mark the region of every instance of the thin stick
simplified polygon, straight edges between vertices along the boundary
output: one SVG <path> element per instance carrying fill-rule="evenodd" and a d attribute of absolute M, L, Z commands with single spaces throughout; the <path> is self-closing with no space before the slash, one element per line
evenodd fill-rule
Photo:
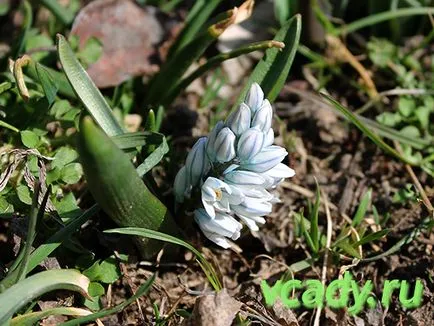
<path fill-rule="evenodd" d="M 328 199 L 324 193 L 322 193 L 323 203 L 324 201 L 324 206 L 326 214 L 327 222 L 327 234 L 326 247 L 324 253 L 324 259 L 322 269 L 321 281 L 323 285 L 325 285 L 327 273 L 327 270 L 328 256 L 331 245 L 332 231 L 332 222 L 330 210 L 328 203 Z M 316 311 L 314 323 L 313 325 L 315 326 L 319 326 L 320 324 L 320 319 L 321 315 L 322 307 L 318 307 Z"/>

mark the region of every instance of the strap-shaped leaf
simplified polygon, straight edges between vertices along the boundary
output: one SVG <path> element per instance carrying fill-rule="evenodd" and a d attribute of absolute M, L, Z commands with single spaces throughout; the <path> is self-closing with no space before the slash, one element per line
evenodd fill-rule
<path fill-rule="evenodd" d="M 288 21 L 278 32 L 273 40 L 284 43 L 285 47 L 283 50 L 274 48 L 269 49 L 266 51 L 264 56 L 256 66 L 249 79 L 245 87 L 241 93 L 234 107 L 235 107 L 243 101 L 251 85 L 255 82 L 259 84 L 263 90 L 266 98 L 271 102 L 275 100 L 283 86 L 286 80 L 296 53 L 299 42 L 301 30 L 301 17 L 298 13 Z"/>
<path fill-rule="evenodd" d="M 43 66 L 38 63 L 35 64 L 37 74 L 45 95 L 47 99 L 49 106 L 54 102 L 58 89 L 58 87 L 50 74 Z"/>
<path fill-rule="evenodd" d="M 131 162 L 127 154 L 117 147 L 115 143 L 99 128 L 95 125 L 90 117 L 84 117 L 80 124 L 80 131 L 78 139 L 78 150 L 90 191 L 98 204 L 119 226 L 128 227 L 141 227 L 173 234 L 177 234 L 177 228 L 166 206 L 148 190 Z M 161 248 L 161 244 L 154 242 L 146 242 L 139 240 L 139 246 L 144 257 L 151 256 Z"/>
<path fill-rule="evenodd" d="M 41 272 L 21 281 L 0 294 L 0 325 L 6 325 L 8 321 L 16 312 L 21 310 L 27 304 L 45 293 L 55 290 L 67 290 L 78 291 L 83 295 L 88 296 L 88 287 L 90 282 L 88 278 L 75 270 L 52 270 Z"/>
<path fill-rule="evenodd" d="M 123 133 L 122 129 L 115 117 L 111 109 L 101 93 L 88 75 L 75 56 L 71 48 L 63 35 L 57 34 L 57 46 L 58 56 L 68 80 L 78 97 L 82 102 L 88 111 L 105 132 L 110 136 L 118 135 Z"/>

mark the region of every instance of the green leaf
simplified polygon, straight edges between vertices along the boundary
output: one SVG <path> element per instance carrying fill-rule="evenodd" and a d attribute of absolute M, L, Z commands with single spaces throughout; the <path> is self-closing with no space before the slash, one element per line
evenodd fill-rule
<path fill-rule="evenodd" d="M 120 228 L 107 230 L 103 232 L 110 233 L 117 233 L 122 234 L 139 236 L 153 239 L 170 243 L 185 247 L 186 248 L 194 253 L 200 265 L 208 279 L 213 286 L 216 291 L 222 290 L 222 287 L 220 281 L 214 269 L 211 264 L 207 261 L 199 251 L 190 244 L 180 239 L 170 235 L 156 231 L 144 228 L 130 227 L 125 228 Z"/>
<path fill-rule="evenodd" d="M 74 270 L 68 270 L 62 269 L 60 270 L 52 270 L 41 272 L 21 281 L 0 294 L 0 325 L 6 325 L 12 316 L 23 308 L 30 302 L 44 294 L 56 290 L 68 290 L 80 292 L 83 295 L 87 296 L 87 293 L 89 282 L 88 278 Z"/>
<path fill-rule="evenodd" d="M 344 107 L 338 102 L 331 97 L 325 94 L 321 93 L 319 94 L 326 99 L 330 103 L 334 106 L 331 107 L 335 109 L 340 113 L 343 114 L 345 118 L 351 122 L 369 138 L 380 148 L 388 154 L 398 159 L 407 164 L 414 165 L 414 162 L 410 161 L 406 158 L 398 153 L 398 152 L 383 141 L 380 137 L 375 134 L 355 115 L 351 111 Z"/>
<path fill-rule="evenodd" d="M 68 184 L 74 184 L 78 182 L 81 178 L 83 174 L 83 169 L 80 163 L 70 163 L 61 169 L 61 180 Z"/>
<path fill-rule="evenodd" d="M 318 222 L 319 211 L 320 201 L 320 187 L 315 177 L 316 187 L 315 201 L 314 205 L 310 218 L 310 233 L 311 237 L 315 250 L 316 254 L 319 250 L 319 241 L 320 235 L 319 237 Z"/>
<path fill-rule="evenodd" d="M 369 189 L 363 196 L 361 201 L 355 214 L 352 221 L 352 226 L 355 227 L 359 225 L 362 221 L 366 215 L 367 210 L 372 198 L 372 189 Z"/>
<path fill-rule="evenodd" d="M 49 73 L 43 66 L 38 63 L 36 63 L 36 71 L 38 75 L 40 81 L 49 105 L 50 106 L 52 105 L 56 97 L 57 91 L 58 91 L 58 87 L 53 79 Z"/>
<path fill-rule="evenodd" d="M 409 97 L 400 97 L 398 104 L 398 109 L 402 116 L 407 117 L 409 117 L 414 111 L 416 107 L 416 104 L 414 99 Z"/>
<path fill-rule="evenodd" d="M 87 310 L 79 308 L 71 307 L 56 307 L 40 311 L 27 313 L 22 315 L 19 315 L 11 320 L 10 326 L 29 326 L 40 325 L 37 323 L 41 320 L 46 318 L 50 316 L 61 315 L 78 317 L 76 316 L 85 316 L 91 314 L 91 312 Z"/>
<path fill-rule="evenodd" d="M 30 255 L 26 273 L 29 273 L 63 243 L 70 238 L 70 236 L 80 228 L 83 224 L 89 220 L 89 218 L 99 211 L 99 207 L 96 205 L 94 205 L 82 214 L 82 215 L 75 219 L 59 230 L 53 235 L 43 244 L 36 248 Z M 14 284 L 13 280 L 15 280 L 18 274 L 18 270 L 14 270 L 11 274 L 8 274 L 8 277 L 0 281 L 0 288 L 8 288 Z"/>
<path fill-rule="evenodd" d="M 38 145 L 40 140 L 37 134 L 29 130 L 25 130 L 20 132 L 22 144 L 23 143 L 26 147 L 31 148 L 36 148 Z"/>
<path fill-rule="evenodd" d="M 417 118 L 420 124 L 423 129 L 428 129 L 430 122 L 430 115 L 434 106 L 433 107 L 421 106 L 422 107 L 418 107 L 415 111 L 415 115 Z"/>
<path fill-rule="evenodd" d="M 397 56 L 397 47 L 392 43 L 387 40 L 383 39 L 372 38 L 368 43 L 367 46 L 369 53 L 369 57 L 374 64 L 382 68 L 386 68 L 388 64 L 394 60 Z"/>
<path fill-rule="evenodd" d="M 54 155 L 54 159 L 51 163 L 52 168 L 61 168 L 70 163 L 74 161 L 78 158 L 78 153 L 73 149 L 69 147 L 64 146 L 57 150 L 56 154 Z"/>
<path fill-rule="evenodd" d="M 152 285 L 155 279 L 156 275 L 154 274 L 151 278 L 146 281 L 143 285 L 141 285 L 134 295 L 120 304 L 110 309 L 106 309 L 84 317 L 82 317 L 63 323 L 62 326 L 72 326 L 84 324 L 87 324 L 99 318 L 102 318 L 114 314 L 119 313 L 125 309 L 129 305 L 134 302 L 140 297 L 144 295 L 148 292 Z"/>
<path fill-rule="evenodd" d="M 28 205 L 31 205 L 32 203 L 32 196 L 31 196 L 29 188 L 25 185 L 19 185 L 16 189 L 17 195 L 20 201 Z"/>
<path fill-rule="evenodd" d="M 64 25 L 69 25 L 73 22 L 75 14 L 70 9 L 66 7 L 61 5 L 58 0 L 41 0 L 41 4 L 51 11 L 56 18 Z"/>
<path fill-rule="evenodd" d="M 37 34 L 40 32 L 36 29 L 31 29 L 27 38 L 25 46 L 25 51 L 28 52 L 33 49 L 50 48 L 53 44 L 53 42 L 51 38 L 43 34 Z M 32 59 L 36 61 L 40 61 L 47 57 L 49 55 L 49 51 L 39 51 L 37 52 L 36 52 L 31 55 Z"/>
<path fill-rule="evenodd" d="M 87 64 L 91 64 L 96 62 L 100 57 L 102 55 L 103 49 L 102 44 L 97 38 L 93 37 L 90 37 L 86 42 L 83 48 L 84 49 L 81 49 L 77 55 L 81 61 Z"/>
<path fill-rule="evenodd" d="M 191 42 L 194 38 L 201 30 L 206 22 L 221 0 L 197 0 L 191 9 L 184 23 L 184 27 L 175 40 L 171 46 L 169 50 L 169 57 L 175 55 L 187 44 Z"/>
<path fill-rule="evenodd" d="M 169 150 L 169 148 L 165 137 L 163 136 L 161 140 L 161 142 L 153 151 L 143 162 L 143 163 L 138 166 L 136 170 L 139 176 L 143 176 L 148 172 L 156 165 L 159 163 L 164 156 Z"/>
<path fill-rule="evenodd" d="M 142 227 L 172 233 L 177 233 L 177 228 L 167 208 L 150 192 L 137 173 L 127 154 L 117 147 L 115 143 L 100 129 L 95 125 L 89 116 L 81 120 L 78 141 L 78 150 L 90 191 L 97 202 L 110 217 L 120 226 L 129 226 Z M 160 249 L 160 243 L 137 241 L 143 256 L 150 256 Z"/>
<path fill-rule="evenodd" d="M 389 127 L 393 127 L 399 124 L 402 120 L 400 113 L 384 112 L 380 114 L 376 117 L 376 119 L 377 121 L 382 124 Z"/>
<path fill-rule="evenodd" d="M 361 259 L 360 253 L 350 244 L 348 239 L 344 239 L 346 240 L 340 241 L 341 242 L 337 243 L 337 247 L 338 247 L 343 250 L 346 254 L 348 254 L 353 257 L 355 257 L 359 259 Z"/>
<path fill-rule="evenodd" d="M 370 234 L 364 237 L 353 245 L 355 247 L 363 245 L 377 240 L 380 239 L 389 233 L 391 231 L 388 229 L 383 229 L 385 230 L 378 231 Z"/>
<path fill-rule="evenodd" d="M 284 43 L 286 47 L 282 50 L 273 48 L 267 50 L 264 56 L 256 66 L 254 70 L 251 74 L 245 87 L 238 98 L 233 108 L 233 109 L 243 101 L 252 83 L 257 82 L 263 90 L 266 98 L 271 102 L 272 102 L 276 99 L 286 80 L 298 47 L 301 31 L 301 16 L 297 14 L 284 24 L 278 32 L 273 40 Z"/>
<path fill-rule="evenodd" d="M 110 284 L 114 283 L 121 275 L 119 267 L 115 257 L 111 256 L 103 261 L 96 261 L 93 265 L 82 273 L 87 276 L 91 281 L 97 281 L 105 283 Z"/>
<path fill-rule="evenodd" d="M 123 130 L 114 116 L 113 112 L 100 92 L 78 61 L 68 43 L 62 35 L 58 34 L 57 37 L 57 45 L 58 55 L 64 71 L 71 85 L 79 98 L 88 111 L 105 132 L 110 136 L 122 134 Z"/>
<path fill-rule="evenodd" d="M 0 197 L 0 215 L 2 214 L 6 214 L 13 213 L 14 211 L 14 206 L 7 201 L 6 198 L 2 197 Z"/>

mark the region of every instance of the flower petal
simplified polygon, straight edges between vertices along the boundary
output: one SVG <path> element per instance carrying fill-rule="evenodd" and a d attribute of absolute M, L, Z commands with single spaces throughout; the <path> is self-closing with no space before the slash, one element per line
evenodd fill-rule
<path fill-rule="evenodd" d="M 273 111 L 270 103 L 267 99 L 265 100 L 264 100 L 262 105 L 259 109 L 255 114 L 252 121 L 252 127 L 256 127 L 258 128 L 265 133 L 269 133 L 268 132 L 271 127 L 272 123 Z"/>
<path fill-rule="evenodd" d="M 250 128 L 251 118 L 251 113 L 250 109 L 245 103 L 241 103 L 237 110 L 235 111 L 230 115 L 226 121 L 226 126 L 230 128 L 233 132 L 235 135 L 239 136 L 243 133 L 248 129 Z"/>
<path fill-rule="evenodd" d="M 209 167 L 209 161 L 206 154 L 205 149 L 206 144 L 207 140 L 207 137 L 202 137 L 197 141 L 188 155 L 186 160 L 186 164 L 187 174 L 189 178 L 192 185 L 194 186 L 198 184 L 201 178 L 207 171 Z"/>
<path fill-rule="evenodd" d="M 259 153 L 262 150 L 264 142 L 264 133 L 258 129 L 254 128 L 250 128 L 243 133 L 240 138 L 238 142 L 237 149 L 237 154 L 240 160 L 247 160 Z"/>
<path fill-rule="evenodd" d="M 224 180 L 229 183 L 233 185 L 247 185 L 252 186 L 257 185 L 261 185 L 266 181 L 258 174 L 250 171 L 236 170 L 229 173 L 228 173 L 224 176 Z"/>
<path fill-rule="evenodd" d="M 216 138 L 219 132 L 224 128 L 224 124 L 223 121 L 219 121 L 214 127 L 210 134 L 209 133 L 208 140 L 206 146 L 206 152 L 210 160 L 213 161 L 215 160 L 215 155 L 214 146 Z"/>
<path fill-rule="evenodd" d="M 184 201 L 185 193 L 188 188 L 188 184 L 189 185 L 185 166 L 183 166 L 178 172 L 175 178 L 174 185 L 174 191 L 175 197 L 177 202 L 182 202 Z"/>
<path fill-rule="evenodd" d="M 260 107 L 261 106 L 264 99 L 264 94 L 261 88 L 258 83 L 253 83 L 250 88 L 249 92 L 247 94 L 244 102 L 248 105 L 252 112 L 253 113 L 255 113 Z"/>
<path fill-rule="evenodd" d="M 217 161 L 223 163 L 228 162 L 235 157 L 235 136 L 233 132 L 227 127 L 226 127 L 221 130 L 217 136 L 214 146 L 215 156 Z"/>
<path fill-rule="evenodd" d="M 256 172 L 265 172 L 273 168 L 283 160 L 288 153 L 284 148 L 277 146 L 273 145 L 262 149 L 262 151 L 252 158 L 247 161 L 241 162 L 240 168 Z"/>

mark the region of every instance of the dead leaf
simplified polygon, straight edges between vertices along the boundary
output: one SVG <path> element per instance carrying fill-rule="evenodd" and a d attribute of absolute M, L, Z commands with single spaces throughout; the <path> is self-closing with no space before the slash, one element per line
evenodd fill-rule
<path fill-rule="evenodd" d="M 292 311 L 292 310 L 284 306 L 280 300 L 276 300 L 272 308 L 273 311 L 277 321 L 282 325 L 285 326 L 297 326 L 299 325 L 296 317 Z"/>
<path fill-rule="evenodd" d="M 230 326 L 235 317 L 242 305 L 242 303 L 230 297 L 225 289 L 224 289 L 216 294 L 212 294 L 199 297 L 196 300 L 192 315 L 192 316 L 182 324 L 185 326 Z"/>
<path fill-rule="evenodd" d="M 79 46 L 83 47 L 90 38 L 95 37 L 102 43 L 103 52 L 100 58 L 88 67 L 87 71 L 90 76 L 97 86 L 101 88 L 115 86 L 134 76 L 147 75 L 156 71 L 156 67 L 150 63 L 150 57 L 156 53 L 155 45 L 161 41 L 163 34 L 163 29 L 149 8 L 143 9 L 129 0 L 97 0 L 84 7 L 77 16 L 72 27 L 71 34 L 79 36 Z"/>

